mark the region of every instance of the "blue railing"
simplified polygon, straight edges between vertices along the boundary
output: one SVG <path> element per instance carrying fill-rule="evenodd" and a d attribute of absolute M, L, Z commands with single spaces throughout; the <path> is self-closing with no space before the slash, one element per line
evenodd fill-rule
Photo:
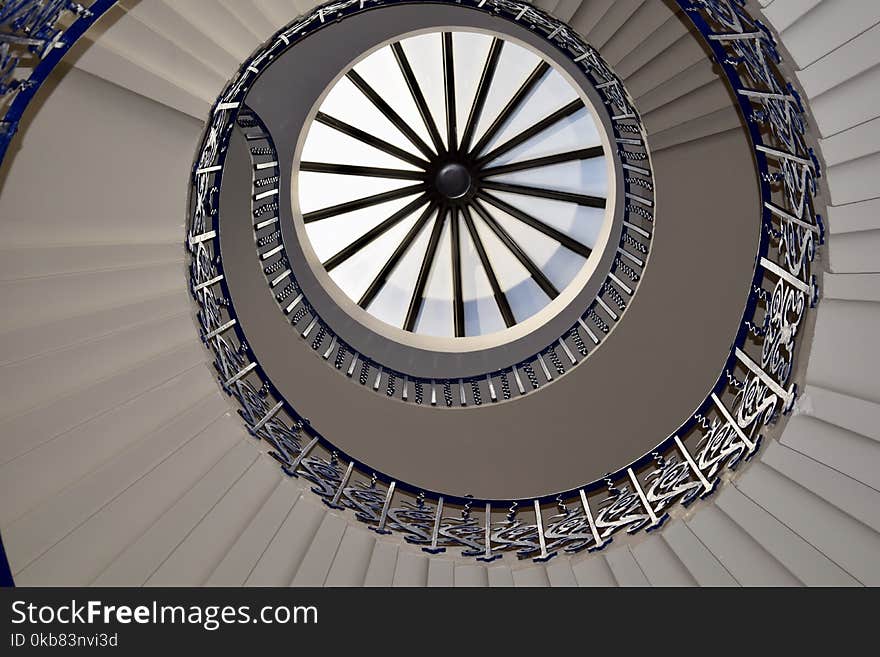
<path fill-rule="evenodd" d="M 117 0 L 98 0 L 82 4 L 66 0 L 8 0 L 0 5 L 0 110 L 5 110 L 0 121 L 0 163 L 2 161 L 24 113 L 45 80 L 78 39 L 103 15 L 115 4 Z M 65 12 L 75 15 L 76 19 L 66 30 L 59 21 Z"/>

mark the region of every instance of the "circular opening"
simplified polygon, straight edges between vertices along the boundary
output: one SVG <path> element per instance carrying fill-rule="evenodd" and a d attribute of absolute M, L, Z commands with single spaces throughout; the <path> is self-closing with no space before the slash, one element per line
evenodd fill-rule
<path fill-rule="evenodd" d="M 496 345 L 522 338 L 559 314 L 587 284 L 599 263 L 614 221 L 615 168 L 606 132 L 586 94 L 549 57 L 508 36 L 449 27 L 404 37 L 375 48 L 341 74 L 322 96 L 306 129 L 298 165 L 293 172 L 293 196 L 311 265 L 327 291 L 357 320 L 364 314 L 388 336 L 406 344 L 412 335 L 428 341 L 433 349 L 462 352 L 486 347 L 485 335 Z"/>

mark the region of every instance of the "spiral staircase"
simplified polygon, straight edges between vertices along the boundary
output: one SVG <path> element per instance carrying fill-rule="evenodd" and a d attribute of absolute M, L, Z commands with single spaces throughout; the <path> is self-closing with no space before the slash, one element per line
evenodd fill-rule
<path fill-rule="evenodd" d="M 3 161 L 0 194 L 0 458 L 0 536 L 17 586 L 684 586 L 769 585 L 870 586 L 880 584 L 880 353 L 880 199 L 880 4 L 858 0 L 761 0 L 746 7 L 774 34 L 783 57 L 780 68 L 799 91 L 809 117 L 808 134 L 823 169 L 815 202 L 826 229 L 813 266 L 821 296 L 807 321 L 793 379 L 800 385 L 793 409 L 767 430 L 755 457 L 724 473 L 715 493 L 669 510 L 670 518 L 654 531 L 616 534 L 614 544 L 540 561 L 511 555 L 486 563 L 452 549 L 433 555 L 395 533 L 376 533 L 348 510 L 322 504 L 309 479 L 284 473 L 266 440 L 255 440 L 221 386 L 194 315 L 186 237 L 194 161 L 220 94 L 245 60 L 284 26 L 315 9 L 311 0 L 121 0 L 84 34 L 38 90 Z M 622 79 L 644 123 L 657 195 L 657 271 L 662 248 L 699 263 L 708 287 L 682 286 L 673 296 L 653 287 L 650 262 L 637 299 L 661 298 L 655 352 L 666 342 L 687 345 L 693 359 L 653 380 L 633 379 L 629 409 L 696 407 L 709 388 L 699 364 L 713 355 L 712 330 L 729 345 L 731 329 L 710 329 L 709 316 L 739 315 L 751 260 L 725 245 L 758 221 L 758 186 L 741 111 L 693 23 L 677 3 L 660 0 L 542 0 L 535 5 L 576 29 Z M 361 389 L 328 368 L 321 384 L 359 395 Z M 533 397 L 548 396 L 593 364 L 586 362 Z M 596 352 L 596 359 L 624 337 L 625 320 Z M 488 408 L 502 419 L 530 396 Z M 331 409 L 321 421 L 345 430 Z M 600 462 L 592 476 L 600 479 L 612 466 Z M 636 323 L 638 309 L 635 300 L 624 318 Z M 536 458 L 522 449 L 510 449 L 519 460 Z M 390 467 L 406 470 L 405 454 Z M 455 469 L 438 455 L 437 469 Z M 746 254 L 756 238 L 745 235 Z"/>

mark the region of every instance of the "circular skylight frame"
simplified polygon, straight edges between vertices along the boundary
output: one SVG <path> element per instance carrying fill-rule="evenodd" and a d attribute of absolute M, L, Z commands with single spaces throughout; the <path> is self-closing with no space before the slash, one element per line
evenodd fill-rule
<path fill-rule="evenodd" d="M 279 35 L 278 47 L 257 56 L 259 73 L 245 89 L 240 111 L 244 120 L 267 125 L 265 136 L 247 135 L 254 167 L 252 196 L 253 234 L 260 269 L 282 315 L 292 326 L 291 336 L 301 336 L 326 363 L 351 379 L 397 400 L 460 407 L 480 406 L 481 400 L 504 401 L 535 391 L 570 371 L 601 345 L 623 315 L 638 286 L 648 259 L 653 229 L 653 182 L 644 129 L 621 82 L 596 52 L 561 23 L 548 24 L 537 31 L 515 18 L 455 3 L 400 3 L 381 12 L 395 15 L 394 22 L 376 22 L 373 11 L 340 12 L 336 20 L 311 33 Z M 576 80 L 598 110 L 606 133 L 612 136 L 617 204 L 611 237 L 597 269 L 607 274 L 594 276 L 563 311 L 523 337 L 498 344 L 492 335 L 456 340 L 473 344 L 473 349 L 445 351 L 390 339 L 381 333 L 385 324 L 362 312 L 366 322 L 356 321 L 340 301 L 329 295 L 303 250 L 307 240 L 297 232 L 291 190 L 285 187 L 293 177 L 304 131 L 316 114 L 322 94 L 364 54 L 410 33 L 459 27 L 515 36 L 550 58 Z M 258 311 L 254 291 L 234 302 L 244 316 Z M 228 242 L 224 259 L 245 257 L 235 242 Z M 263 186 L 272 176 L 281 181 L 274 191 Z M 281 343 L 259 347 L 278 353 Z M 323 29 L 332 25 L 332 42 Z M 233 184 L 224 177 L 224 191 Z M 381 326 L 373 331 L 370 320 Z"/>
<path fill-rule="evenodd" d="M 291 189 L 294 221 L 304 254 L 332 298 L 361 323 L 392 340 L 430 350 L 467 353 L 527 337 L 567 307 L 594 275 L 605 276 L 599 266 L 616 222 L 620 224 L 616 182 L 622 175 L 608 131 L 594 103 L 599 100 L 545 52 L 508 34 L 471 27 L 415 29 L 362 54 L 332 82 L 318 100 L 299 142 Z M 375 194 L 347 191 L 347 181 L 376 183 Z M 350 165 L 346 151 L 354 146 L 358 156 L 385 166 Z M 459 176 L 460 189 L 442 190 L 450 174 Z M 461 81 L 470 67 L 482 72 L 467 84 Z M 430 85 L 441 78 L 440 99 Z M 398 307 L 388 303 L 395 292 Z M 482 283 L 483 297 L 475 293 Z"/>

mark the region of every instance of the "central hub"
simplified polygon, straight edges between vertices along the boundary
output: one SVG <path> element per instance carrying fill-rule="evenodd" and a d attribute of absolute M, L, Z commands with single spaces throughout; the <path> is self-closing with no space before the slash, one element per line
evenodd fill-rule
<path fill-rule="evenodd" d="M 450 199 L 455 199 L 463 197 L 468 191 L 471 185 L 471 177 L 466 167 L 458 163 L 448 163 L 441 167 L 436 174 L 435 185 L 438 192 L 442 195 Z"/>

